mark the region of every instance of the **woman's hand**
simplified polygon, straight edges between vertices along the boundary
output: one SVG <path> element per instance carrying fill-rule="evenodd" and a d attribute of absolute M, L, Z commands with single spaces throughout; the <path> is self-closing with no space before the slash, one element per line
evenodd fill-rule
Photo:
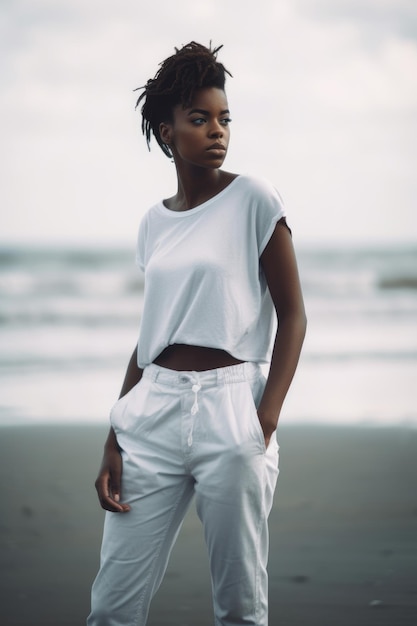
<path fill-rule="evenodd" d="M 120 450 L 114 430 L 111 428 L 105 444 L 103 458 L 101 466 L 95 485 L 100 503 L 103 509 L 113 512 L 125 513 L 130 510 L 129 505 L 120 502 L 122 467 L 122 459 Z M 137 347 L 136 345 L 128 365 L 120 396 L 121 397 L 130 391 L 138 382 L 142 378 L 143 370 L 138 367 L 137 362 Z"/>
<path fill-rule="evenodd" d="M 263 431 L 265 442 L 265 447 L 268 448 L 272 435 L 276 431 L 278 418 L 276 414 L 263 413 L 258 410 L 258 417 L 261 427 Z"/>
<path fill-rule="evenodd" d="M 110 433 L 105 445 L 104 453 L 102 462 L 98 476 L 95 482 L 95 486 L 98 496 L 102 508 L 108 511 L 118 513 L 124 513 L 130 510 L 129 505 L 120 502 L 122 467 L 122 459 L 119 447 L 113 430 L 111 429 Z"/>

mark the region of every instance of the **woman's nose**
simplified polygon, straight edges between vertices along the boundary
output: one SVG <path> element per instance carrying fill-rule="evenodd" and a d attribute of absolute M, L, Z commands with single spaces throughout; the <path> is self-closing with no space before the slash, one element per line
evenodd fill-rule
<path fill-rule="evenodd" d="M 210 126 L 209 131 L 211 137 L 222 137 L 224 129 L 223 128 L 219 123 L 215 122 Z"/>

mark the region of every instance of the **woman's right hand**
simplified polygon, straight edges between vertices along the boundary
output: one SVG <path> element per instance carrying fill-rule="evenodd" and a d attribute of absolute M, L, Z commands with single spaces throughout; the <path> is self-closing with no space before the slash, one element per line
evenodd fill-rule
<path fill-rule="evenodd" d="M 95 482 L 95 486 L 98 496 L 102 508 L 108 511 L 118 513 L 124 513 L 130 510 L 129 505 L 120 502 L 122 468 L 122 459 L 119 447 L 113 430 L 111 430 L 105 446 L 103 458 L 99 473 Z"/>
<path fill-rule="evenodd" d="M 130 510 L 129 504 L 120 503 L 122 468 L 122 459 L 120 450 L 114 430 L 111 428 L 105 444 L 103 458 L 101 466 L 95 485 L 100 503 L 103 509 L 111 512 L 124 513 Z M 120 398 L 130 391 L 138 382 L 142 378 L 143 370 L 137 366 L 137 345 L 135 348 L 130 359 L 121 391 Z"/>

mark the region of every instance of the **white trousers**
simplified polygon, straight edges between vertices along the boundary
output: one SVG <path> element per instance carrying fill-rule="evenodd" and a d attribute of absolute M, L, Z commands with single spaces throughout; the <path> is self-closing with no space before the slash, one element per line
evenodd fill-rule
<path fill-rule="evenodd" d="M 123 514 L 106 512 L 100 568 L 92 589 L 92 610 L 87 622 L 88 626 L 145 626 L 151 601 L 163 578 L 171 551 L 192 498 L 195 494 L 197 512 L 202 523 L 209 556 L 216 626 L 248 625 L 268 626 L 268 581 L 267 577 L 268 537 L 267 519 L 271 509 L 278 471 L 278 445 L 274 434 L 267 449 L 256 409 L 264 388 L 265 380 L 257 364 L 244 363 L 238 365 L 200 372 L 177 372 L 153 364 L 145 368 L 141 381 L 116 403 L 111 412 L 111 420 L 123 456 L 122 500 L 131 506 L 130 512 Z"/>

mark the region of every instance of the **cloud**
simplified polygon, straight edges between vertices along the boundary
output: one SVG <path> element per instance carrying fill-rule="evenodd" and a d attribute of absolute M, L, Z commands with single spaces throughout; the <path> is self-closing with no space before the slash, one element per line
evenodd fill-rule
<path fill-rule="evenodd" d="M 303 14 L 321 21 L 325 20 L 335 22 L 351 22 L 359 27 L 364 37 L 364 43 L 369 42 L 375 43 L 387 37 L 397 36 L 401 38 L 417 39 L 417 4 L 412 0 L 295 0 L 295 4 Z"/>
<path fill-rule="evenodd" d="M 125 0 L 121 3 L 77 0 L 16 0 L 2 3 L 0 11 L 0 68 L 3 78 L 3 95 L 0 107 L 3 140 L 0 148 L 2 213 L 0 224 L 1 239 L 100 240 L 130 238 L 144 209 L 161 195 L 172 194 L 175 181 L 173 167 L 155 146 L 150 155 L 140 134 L 133 90 L 155 73 L 158 62 L 192 38 L 203 43 L 225 44 L 219 56 L 235 76 L 227 84 L 233 119 L 233 137 L 227 168 L 266 175 L 276 183 L 286 199 L 296 232 L 305 240 L 409 238 L 415 226 L 417 99 L 416 3 L 403 0 L 334 1 L 310 0 L 257 1 L 256 6 L 234 0 L 169 1 L 157 0 L 146 6 L 136 0 Z M 398 217 L 393 221 L 393 206 Z"/>

